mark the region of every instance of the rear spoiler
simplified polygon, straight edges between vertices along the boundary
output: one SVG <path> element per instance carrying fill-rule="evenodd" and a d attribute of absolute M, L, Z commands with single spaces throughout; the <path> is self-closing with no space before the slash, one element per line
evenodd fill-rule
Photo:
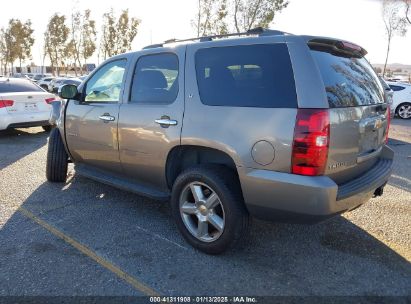
<path fill-rule="evenodd" d="M 365 56 L 368 52 L 360 46 L 350 42 L 325 38 L 316 38 L 308 41 L 308 45 L 310 49 L 332 53 L 339 55 L 344 55 L 352 57 L 356 57 L 360 58 Z"/>

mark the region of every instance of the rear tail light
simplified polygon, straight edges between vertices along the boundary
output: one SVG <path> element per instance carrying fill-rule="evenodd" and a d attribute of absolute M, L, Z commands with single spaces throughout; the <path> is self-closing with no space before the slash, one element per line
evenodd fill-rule
<path fill-rule="evenodd" d="M 314 176 L 322 175 L 324 174 L 327 161 L 329 145 L 329 135 L 330 131 L 329 114 L 328 110 L 322 109 L 299 109 L 297 115 L 294 134 L 292 157 L 292 173 L 301 175 Z"/>
<path fill-rule="evenodd" d="M 55 101 L 56 100 L 53 96 L 52 98 L 49 98 L 45 99 L 45 101 L 48 105 L 49 104 Z"/>
<path fill-rule="evenodd" d="M 386 113 L 387 120 L 386 135 L 385 139 L 385 143 L 388 143 L 389 135 L 389 130 L 391 119 L 391 111 L 389 103 L 387 106 L 387 115 Z"/>
<path fill-rule="evenodd" d="M 14 102 L 13 100 L 0 100 L 0 108 L 11 107 L 13 106 Z"/>

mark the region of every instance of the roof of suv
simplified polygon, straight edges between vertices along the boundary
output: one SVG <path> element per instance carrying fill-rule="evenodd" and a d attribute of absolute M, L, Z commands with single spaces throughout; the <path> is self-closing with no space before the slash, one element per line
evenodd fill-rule
<path fill-rule="evenodd" d="M 281 31 L 269 29 L 265 29 L 261 27 L 256 28 L 248 30 L 248 31 L 240 33 L 236 33 L 216 35 L 207 36 L 201 37 L 197 37 L 185 39 L 175 39 L 175 38 L 167 40 L 162 43 L 149 45 L 142 49 L 149 49 L 163 47 L 167 44 L 177 43 L 190 42 L 198 43 L 205 42 L 209 42 L 214 40 L 214 39 L 234 37 L 255 36 L 259 36 L 257 37 L 266 36 L 290 35 L 292 34 Z"/>
<path fill-rule="evenodd" d="M 367 51 L 360 46 L 350 42 L 335 38 L 329 37 L 302 35 L 295 35 L 287 32 L 259 27 L 240 33 L 235 33 L 220 35 L 215 35 L 202 37 L 198 37 L 186 39 L 169 39 L 162 43 L 149 45 L 142 49 L 145 50 L 164 48 L 169 44 L 183 43 L 181 45 L 192 44 L 201 44 L 205 43 L 208 47 L 210 43 L 215 44 L 219 44 L 219 42 L 223 42 L 229 40 L 221 38 L 229 38 L 236 37 L 236 39 L 230 39 L 231 42 L 250 40 L 266 37 L 292 36 L 301 38 L 311 46 L 318 48 L 330 47 L 338 51 L 342 51 L 344 50 L 351 53 L 354 53 L 360 57 L 366 56 Z"/>

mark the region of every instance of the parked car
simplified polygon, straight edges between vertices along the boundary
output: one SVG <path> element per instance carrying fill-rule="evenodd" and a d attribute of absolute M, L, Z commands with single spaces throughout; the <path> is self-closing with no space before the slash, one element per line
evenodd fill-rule
<path fill-rule="evenodd" d="M 390 116 L 393 117 L 394 117 L 395 113 L 395 111 L 393 103 L 393 98 L 394 92 L 384 79 L 382 77 L 378 76 L 378 77 L 385 92 L 385 96 L 387 104 L 390 106 Z"/>
<path fill-rule="evenodd" d="M 390 87 L 394 92 L 393 97 L 393 106 L 396 115 L 398 115 L 402 119 L 411 119 L 411 84 L 409 84 L 398 82 L 387 82 Z"/>
<path fill-rule="evenodd" d="M 43 79 L 47 77 L 50 78 L 51 76 L 51 74 L 34 74 L 34 77 L 33 75 L 32 79 L 34 82 L 38 82 Z"/>
<path fill-rule="evenodd" d="M 43 127 L 44 130 L 49 131 L 51 128 L 49 121 L 50 114 L 52 109 L 51 104 L 56 99 L 54 95 L 48 93 L 28 80 L 24 79 L 6 78 L 0 78 L 0 130 L 15 128 L 21 128 L 39 126 Z"/>
<path fill-rule="evenodd" d="M 57 77 L 50 81 L 50 83 L 48 85 L 48 91 L 52 93 L 57 93 L 59 88 L 64 80 L 68 78 L 58 77 Z"/>
<path fill-rule="evenodd" d="M 48 89 L 50 82 L 55 78 L 51 76 L 49 77 L 45 77 L 38 81 L 37 84 L 42 88 L 47 91 L 48 91 Z"/>
<path fill-rule="evenodd" d="M 78 87 L 82 82 L 83 81 L 79 78 L 69 78 L 67 79 L 66 79 L 62 82 L 60 87 L 64 85 L 70 84 L 75 86 Z"/>
<path fill-rule="evenodd" d="M 21 73 L 15 73 L 10 77 L 15 78 L 25 78 L 25 76 Z"/>
<path fill-rule="evenodd" d="M 66 85 L 61 88 L 60 97 L 68 100 L 54 105 L 51 121 L 57 125 L 50 135 L 46 173 L 48 181 L 66 182 L 68 161 L 75 163 L 76 173 L 111 185 L 156 199 L 170 201 L 173 216 L 182 235 L 193 247 L 210 254 L 217 254 L 226 250 L 246 235 L 250 215 L 261 219 L 297 222 L 317 222 L 356 208 L 372 197 L 381 195 L 391 173 L 393 162 L 393 151 L 386 145 L 389 122 L 389 108 L 384 99 L 384 91 L 376 74 L 365 58 L 366 51 L 358 45 L 336 39 L 307 36 L 296 36 L 277 31 L 255 29 L 236 39 L 196 38 L 194 43 L 175 42 L 172 48 L 167 43 L 147 47 L 141 51 L 116 56 L 103 63 L 80 86 Z"/>

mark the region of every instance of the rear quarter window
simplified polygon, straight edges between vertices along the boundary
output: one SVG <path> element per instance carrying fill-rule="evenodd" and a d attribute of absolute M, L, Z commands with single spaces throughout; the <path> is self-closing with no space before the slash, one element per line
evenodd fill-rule
<path fill-rule="evenodd" d="M 271 108 L 297 108 L 297 98 L 292 67 L 287 45 L 282 43 L 276 44 L 223 47 L 201 49 L 196 52 L 195 59 L 196 73 L 200 96 L 202 104 L 213 106 L 252 107 Z"/>
<path fill-rule="evenodd" d="M 330 108 L 347 107 L 364 106 L 382 103 L 384 102 L 384 91 L 379 79 L 370 65 L 365 58 L 347 57 L 337 55 L 323 51 L 312 50 L 311 53 L 318 66 L 323 80 Z"/>
<path fill-rule="evenodd" d="M 9 93 L 28 92 L 44 92 L 41 88 L 34 84 L 29 81 L 15 81 L 3 81 L 5 82 L 0 82 L 0 93 Z"/>

